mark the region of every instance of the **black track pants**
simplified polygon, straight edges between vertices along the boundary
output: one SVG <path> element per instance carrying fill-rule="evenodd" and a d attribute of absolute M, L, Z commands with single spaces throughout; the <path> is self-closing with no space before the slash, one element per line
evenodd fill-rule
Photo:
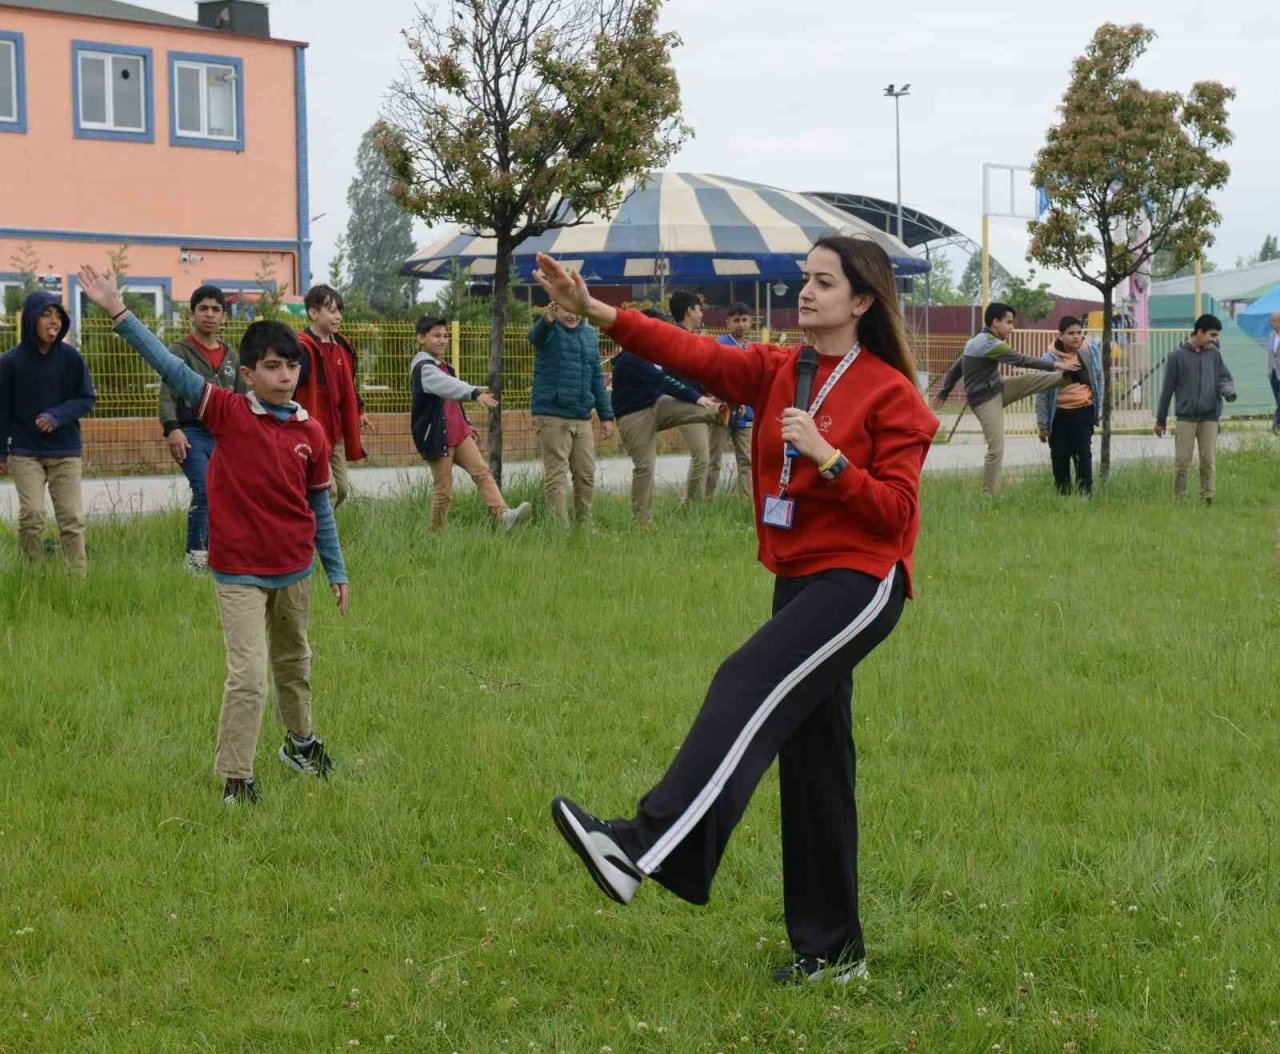
<path fill-rule="evenodd" d="M 1076 485 L 1081 494 L 1090 494 L 1092 489 L 1092 464 L 1091 443 L 1094 426 L 1094 410 L 1092 406 L 1068 410 L 1059 409 L 1054 413 L 1049 440 L 1052 467 L 1057 489 L 1065 495 L 1071 492 L 1071 465 L 1075 465 Z"/>
<path fill-rule="evenodd" d="M 905 574 L 899 565 L 882 581 L 863 573 L 836 569 L 802 578 L 776 579 L 772 618 L 719 668 L 690 732 L 662 780 L 640 801 L 636 818 L 613 821 L 620 842 L 641 870 L 687 901 L 704 904 L 724 849 L 754 790 L 776 755 L 779 759 L 786 920 L 792 944 L 797 953 L 829 957 L 864 954 L 857 898 L 857 825 L 854 792 L 855 758 L 851 727 L 852 671 L 894 629 L 905 600 Z"/>

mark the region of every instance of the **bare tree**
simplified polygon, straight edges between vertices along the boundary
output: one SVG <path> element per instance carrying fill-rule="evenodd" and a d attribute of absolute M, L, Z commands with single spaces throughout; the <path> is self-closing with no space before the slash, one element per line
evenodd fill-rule
<path fill-rule="evenodd" d="M 503 385 L 503 342 L 514 249 L 526 240 L 554 228 L 572 225 L 590 213 L 609 215 L 622 203 L 621 183 L 665 164 L 689 132 L 680 120 L 679 86 L 669 58 L 679 37 L 656 30 L 662 0 L 442 0 L 404 33 L 412 55 L 411 69 L 395 86 L 375 139 L 393 174 L 393 194 L 405 209 L 430 223 L 452 221 L 497 240 L 493 285 L 488 384 L 500 399 Z M 490 411 L 490 467 L 500 483 L 502 468 L 501 410 Z"/>

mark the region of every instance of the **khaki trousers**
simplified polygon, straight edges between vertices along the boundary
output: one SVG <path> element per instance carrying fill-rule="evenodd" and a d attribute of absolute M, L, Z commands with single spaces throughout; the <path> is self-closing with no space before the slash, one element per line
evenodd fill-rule
<path fill-rule="evenodd" d="M 707 479 L 706 494 L 709 500 L 718 488 L 724 454 L 732 450 L 737 466 L 736 492 L 746 498 L 751 498 L 751 450 L 752 428 L 734 429 L 717 421 L 710 426 L 710 461 Z"/>
<path fill-rule="evenodd" d="M 690 462 L 687 478 L 685 502 L 699 502 L 705 500 L 707 493 L 707 480 L 710 464 L 710 430 L 712 422 L 719 422 L 718 413 L 713 411 L 711 420 L 707 423 L 684 424 L 679 427 L 680 434 L 689 452 Z"/>
<path fill-rule="evenodd" d="M 705 408 L 664 395 L 649 407 L 618 418 L 617 425 L 622 445 L 633 463 L 632 496 L 632 509 L 635 522 L 647 524 L 652 520 L 653 478 L 657 451 L 657 437 L 659 432 L 673 427 L 685 426 L 699 429 L 706 435 L 707 424 L 719 418 L 715 408 Z"/>
<path fill-rule="evenodd" d="M 22 557 L 38 562 L 44 560 L 45 490 L 47 486 L 58 526 L 63 561 L 67 570 L 82 575 L 86 574 L 85 523 L 81 486 L 82 461 L 80 457 L 42 458 L 12 455 L 7 460 L 19 501 L 19 543 Z"/>
<path fill-rule="evenodd" d="M 1175 431 L 1175 460 L 1174 497 L 1180 500 L 1186 496 L 1188 475 L 1193 452 L 1198 444 L 1199 451 L 1200 498 L 1209 501 L 1215 496 L 1216 474 L 1216 444 L 1219 428 L 1219 421 L 1205 421 L 1177 420 Z"/>
<path fill-rule="evenodd" d="M 338 440 L 332 448 L 330 456 L 331 479 L 330 492 L 332 504 L 335 509 L 343 503 L 349 497 L 350 488 L 347 461 L 342 441 Z"/>
<path fill-rule="evenodd" d="M 498 518 L 509 509 L 474 438 L 469 437 L 451 448 L 446 456 L 428 459 L 433 482 L 430 518 L 430 525 L 433 530 L 443 530 L 447 525 L 447 516 L 452 497 L 453 466 L 456 464 L 470 475 L 492 516 Z"/>
<path fill-rule="evenodd" d="M 544 493 L 548 508 L 563 525 L 568 526 L 567 498 L 571 477 L 573 490 L 574 522 L 581 526 L 590 520 L 596 472 L 594 438 L 591 419 L 573 419 L 540 415 L 533 418 L 544 471 Z"/>
<path fill-rule="evenodd" d="M 1004 407 L 1036 393 L 1049 389 L 1063 386 L 1068 379 L 1059 371 L 1022 374 L 1005 380 L 1001 396 L 989 399 L 971 408 L 982 428 L 987 447 L 984 463 L 982 490 L 987 494 L 995 494 L 999 490 L 1005 442 L 1004 423 Z"/>
<path fill-rule="evenodd" d="M 310 576 L 285 588 L 267 589 L 249 585 L 215 584 L 224 637 L 227 669 L 215 759 L 215 774 L 223 778 L 247 778 L 253 774 L 253 764 L 268 687 L 268 670 L 274 686 L 277 716 L 283 726 L 300 739 L 312 734 L 310 669 L 311 651 L 307 636 L 311 582 Z"/>

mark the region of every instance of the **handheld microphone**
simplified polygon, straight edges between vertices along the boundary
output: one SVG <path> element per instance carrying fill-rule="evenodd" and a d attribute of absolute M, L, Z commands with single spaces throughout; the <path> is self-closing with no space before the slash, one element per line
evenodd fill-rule
<path fill-rule="evenodd" d="M 812 389 L 818 365 L 818 354 L 814 348 L 806 346 L 801 349 L 796 364 L 796 389 L 793 406 L 808 412 L 812 394 Z M 788 442 L 785 447 L 785 453 L 788 458 L 799 457 L 799 451 Z"/>

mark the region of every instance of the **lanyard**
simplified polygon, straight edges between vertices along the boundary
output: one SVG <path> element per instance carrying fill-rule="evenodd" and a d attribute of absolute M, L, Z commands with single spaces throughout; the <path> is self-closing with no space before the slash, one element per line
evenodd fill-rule
<path fill-rule="evenodd" d="M 861 351 L 860 343 L 856 341 L 853 348 L 848 352 L 834 370 L 811 403 L 808 412 L 811 417 L 815 416 L 831 390 L 857 358 Z M 783 466 L 779 483 L 779 494 L 784 495 L 791 479 L 793 458 L 786 457 L 784 449 Z"/>

